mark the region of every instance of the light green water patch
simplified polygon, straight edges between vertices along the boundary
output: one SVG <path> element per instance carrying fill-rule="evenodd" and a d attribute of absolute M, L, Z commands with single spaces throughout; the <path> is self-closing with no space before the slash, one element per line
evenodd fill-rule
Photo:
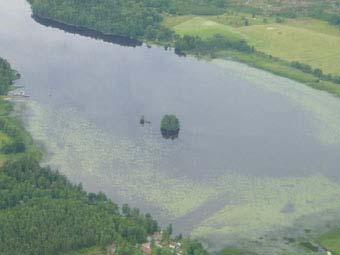
<path fill-rule="evenodd" d="M 315 129 L 314 136 L 321 142 L 325 144 L 340 144 L 340 111 L 338 111 L 340 104 L 340 99 L 325 92 L 319 91 L 297 82 L 284 78 L 276 76 L 266 72 L 236 62 L 221 60 L 213 60 L 212 62 L 219 66 L 225 68 L 224 71 L 231 73 L 235 76 L 241 77 L 249 81 L 260 88 L 274 92 L 284 96 L 291 100 L 291 102 L 303 109 L 307 113 L 309 114 L 310 120 Z"/>
<path fill-rule="evenodd" d="M 222 190 L 236 193 L 234 202 L 215 214 L 194 231 L 198 235 L 208 232 L 221 233 L 243 233 L 245 235 L 251 235 L 255 231 L 257 234 L 260 228 L 266 231 L 270 230 L 274 225 L 285 226 L 290 224 L 295 220 L 303 215 L 340 207 L 340 186 L 323 176 L 314 176 L 302 178 L 263 178 L 229 175 L 215 185 Z"/>
<path fill-rule="evenodd" d="M 295 232 L 303 232 L 303 229 L 296 229 L 290 233 L 275 236 L 281 239 L 271 249 L 270 246 L 278 240 L 271 239 L 273 236 L 266 237 L 267 233 L 279 231 L 284 228 L 294 228 L 294 224 L 303 217 L 309 215 L 316 215 L 318 223 L 325 222 L 328 216 L 327 211 L 340 209 L 340 185 L 321 175 L 299 178 L 264 178 L 250 177 L 235 175 L 230 175 L 218 180 L 215 185 L 218 189 L 234 194 L 232 203 L 228 204 L 221 210 L 209 217 L 196 227 L 192 233 L 194 237 L 212 242 L 213 246 L 230 245 L 239 245 L 241 240 L 249 240 L 243 247 L 250 247 L 252 242 L 259 242 L 258 248 L 260 250 L 264 247 L 260 245 L 260 242 L 265 242 L 265 248 L 271 251 L 281 249 L 292 249 L 291 244 L 285 244 L 282 238 L 289 236 Z M 312 227 L 306 222 L 305 228 Z"/>
<path fill-rule="evenodd" d="M 158 167 L 158 160 L 165 151 L 160 143 L 155 142 L 147 134 L 138 141 L 133 141 L 129 139 L 104 132 L 91 123 L 79 117 L 79 113 L 72 109 L 55 112 L 44 109 L 36 102 L 30 102 L 31 116 L 28 122 L 28 128 L 36 140 L 44 142 L 48 146 L 47 150 L 52 153 L 46 158 L 46 163 L 58 168 L 73 180 L 81 180 L 85 178 L 86 182 L 94 183 L 94 186 L 106 188 L 105 192 L 110 195 L 117 194 L 131 201 L 141 198 L 160 208 L 171 217 L 179 217 L 196 208 L 218 193 L 215 189 L 203 183 L 193 182 L 188 179 L 177 179 L 166 176 Z"/>
<path fill-rule="evenodd" d="M 297 178 L 252 177 L 236 174 L 237 171 L 226 171 L 226 175 L 216 179 L 206 178 L 200 182 L 184 178 L 178 178 L 167 176 L 159 165 L 159 159 L 167 153 L 167 148 L 161 143 L 154 140 L 151 135 L 147 133 L 134 141 L 130 139 L 105 132 L 83 118 L 76 110 L 69 108 L 64 110 L 54 111 L 31 100 L 28 104 L 30 111 L 27 123 L 28 129 L 35 139 L 45 144 L 50 154 L 46 157 L 45 162 L 60 169 L 66 175 L 76 182 L 80 181 L 90 188 L 98 189 L 98 187 L 111 197 L 133 202 L 137 200 L 146 201 L 150 206 L 159 208 L 163 217 L 168 217 L 173 221 L 199 208 L 204 215 L 204 207 L 216 198 L 225 196 L 225 200 L 218 200 L 226 206 L 196 222 L 192 233 L 195 237 L 212 240 L 222 240 L 220 245 L 238 243 L 242 240 L 256 240 L 268 232 L 285 227 L 293 226 L 294 222 L 305 215 L 316 214 L 320 215 L 318 219 L 322 221 L 323 213 L 331 209 L 340 209 L 340 185 L 321 175 Z"/>
<path fill-rule="evenodd" d="M 298 219 L 315 213 L 321 223 L 329 210 L 340 210 L 340 186 L 322 175 L 318 175 L 296 178 L 251 177 L 237 174 L 237 169 L 226 169 L 225 176 L 217 179 L 205 178 L 200 181 L 170 176 L 161 168 L 160 159 L 168 154 L 168 147 L 153 137 L 151 130 L 140 137 L 130 138 L 107 132 L 84 118 L 76 109 L 65 107 L 59 110 L 30 100 L 27 104 L 29 110 L 27 123 L 28 129 L 36 140 L 46 145 L 49 153 L 45 160 L 49 164 L 58 168 L 75 182 L 82 181 L 87 189 L 101 189 L 113 199 L 128 202 L 143 201 L 146 208 L 158 207 L 163 217 L 173 220 L 201 210 L 203 216 L 194 222 L 193 235 L 202 239 L 221 240 L 220 245 L 231 243 L 238 243 L 242 240 L 258 241 L 261 236 L 278 229 L 292 227 Z M 313 135 L 324 144 L 340 144 L 340 115 L 337 111 L 340 103 L 339 99 L 303 85 L 238 63 L 225 61 L 212 61 L 220 67 L 223 74 L 248 80 L 257 87 L 286 97 L 296 107 L 305 111 L 314 129 Z M 206 214 L 204 209 L 217 198 L 222 205 Z M 273 246 L 271 252 L 277 247 Z"/>

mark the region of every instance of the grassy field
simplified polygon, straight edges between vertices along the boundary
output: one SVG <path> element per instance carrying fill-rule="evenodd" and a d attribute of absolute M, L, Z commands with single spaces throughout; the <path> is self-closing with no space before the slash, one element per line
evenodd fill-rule
<path fill-rule="evenodd" d="M 314 29 L 307 29 L 308 25 L 302 28 L 294 25 L 290 26 L 289 24 L 270 24 L 266 25 L 259 25 L 243 27 L 238 31 L 247 36 L 247 41 L 257 49 L 261 51 L 279 58 L 290 61 L 298 61 L 309 65 L 313 67 L 322 69 L 325 73 L 340 74 L 340 70 L 339 66 L 340 62 L 340 37 L 320 32 L 316 32 L 317 27 L 311 23 L 310 25 Z"/>
<path fill-rule="evenodd" d="M 164 25 L 169 28 L 171 28 L 175 27 L 175 26 L 187 21 L 195 17 L 191 15 L 184 15 L 182 16 L 166 16 L 163 22 L 163 26 Z"/>
<path fill-rule="evenodd" d="M 180 35 L 186 35 L 199 36 L 203 38 L 207 38 L 217 34 L 221 34 L 229 38 L 244 39 L 251 45 L 255 46 L 258 51 L 274 56 L 286 62 L 286 66 L 292 61 L 298 61 L 320 69 L 327 74 L 340 75 L 340 30 L 324 21 L 313 19 L 288 19 L 281 23 L 276 23 L 274 18 L 268 18 L 261 16 L 251 16 L 250 14 L 236 13 L 232 12 L 217 16 L 192 16 L 166 17 L 164 24 Z M 279 72 L 274 73 L 293 79 L 292 75 L 283 75 Z M 262 64 L 255 67 L 261 68 L 266 64 Z M 267 59 L 267 64 L 271 65 L 273 63 Z M 248 20 L 248 26 L 244 25 L 245 20 Z M 242 62 L 248 62 L 244 56 Z M 281 67 L 281 69 L 287 69 L 287 67 Z M 297 80 L 305 82 L 301 78 Z M 268 70 L 268 68 L 263 69 Z"/>
<path fill-rule="evenodd" d="M 230 11 L 222 15 L 214 16 L 206 16 L 204 17 L 208 19 L 225 25 L 235 27 L 242 27 L 246 25 L 246 22 L 249 26 L 254 25 L 260 25 L 270 23 L 275 23 L 275 18 L 273 17 L 269 17 L 258 15 L 254 15 L 247 13 L 240 13 Z"/>
<path fill-rule="evenodd" d="M 327 249 L 331 251 L 333 255 L 340 255 L 340 231 L 335 231 L 337 232 L 332 232 L 322 236 L 321 237 L 319 241 L 322 246 Z"/>
<path fill-rule="evenodd" d="M 320 20 L 308 18 L 303 18 L 305 19 L 300 18 L 302 19 L 293 19 L 287 20 L 286 24 L 290 26 L 296 27 L 303 28 L 320 33 L 336 36 L 340 36 L 340 30 L 339 28 L 335 26 L 331 26 L 328 22 Z"/>
<path fill-rule="evenodd" d="M 173 28 L 177 33 L 181 35 L 185 35 L 198 36 L 202 38 L 206 38 L 211 37 L 217 34 L 223 35 L 231 39 L 241 39 L 243 36 L 235 29 L 229 26 L 224 25 L 201 17 L 194 17 L 175 26 Z"/>

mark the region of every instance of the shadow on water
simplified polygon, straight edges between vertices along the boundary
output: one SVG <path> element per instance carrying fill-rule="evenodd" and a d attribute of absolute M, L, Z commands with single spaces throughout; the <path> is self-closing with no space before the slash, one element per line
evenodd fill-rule
<path fill-rule="evenodd" d="M 56 28 L 72 34 L 78 34 L 82 36 L 88 37 L 106 42 L 112 43 L 115 44 L 122 46 L 133 47 L 142 46 L 143 43 L 139 40 L 133 39 L 127 37 L 105 34 L 103 33 L 95 30 L 63 23 L 58 21 L 43 17 L 36 15 L 32 15 L 32 18 L 38 23 L 45 26 L 50 27 Z"/>
<path fill-rule="evenodd" d="M 163 138 L 165 139 L 169 139 L 173 140 L 178 138 L 179 134 L 179 130 L 181 129 L 174 130 L 176 131 L 172 131 L 162 130 L 161 128 L 161 133 Z"/>

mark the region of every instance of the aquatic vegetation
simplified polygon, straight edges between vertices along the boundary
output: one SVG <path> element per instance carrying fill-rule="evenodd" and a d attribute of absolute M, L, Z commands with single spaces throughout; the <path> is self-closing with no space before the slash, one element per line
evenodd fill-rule
<path fill-rule="evenodd" d="M 73 108 L 56 109 L 43 107 L 36 102 L 29 101 L 27 108 L 29 118 L 26 122 L 35 139 L 48 145 L 47 151 L 52 153 L 47 155 L 45 162 L 57 167 L 74 181 L 83 183 L 85 187 L 94 190 L 102 190 L 116 201 L 127 201 L 138 206 L 143 204 L 143 208 L 150 208 L 162 219 L 174 220 L 191 215 L 195 215 L 187 226 L 174 226 L 180 231 L 192 231 L 194 236 L 216 243 L 218 247 L 228 242 L 235 243 L 241 240 L 253 240 L 265 235 L 269 231 L 291 227 L 295 221 L 306 215 L 317 214 L 320 220 L 328 215 L 323 213 L 329 210 L 339 210 L 340 186 L 323 175 L 313 174 L 309 176 L 284 178 L 244 176 L 237 173 L 237 169 L 225 169 L 225 175 L 218 178 L 207 177 L 200 181 L 189 178 L 172 176 L 160 164 L 161 158 L 169 153 L 169 148 L 153 136 L 152 129 L 146 128 L 144 134 L 136 140 L 113 134 L 99 128 L 93 123 L 81 117 L 78 111 Z M 337 126 L 340 116 L 335 111 L 338 101 L 328 94 L 322 94 L 305 86 L 295 86 L 295 82 L 274 76 L 237 63 L 224 61 L 226 62 L 214 62 L 222 67 L 223 73 L 228 76 L 230 71 L 234 75 L 250 81 L 256 86 L 271 93 L 277 93 L 284 96 L 295 106 L 303 109 L 312 125 L 310 134 L 326 144 L 330 143 L 335 144 L 340 142 L 340 131 Z M 263 242 L 275 242 L 264 238 Z M 322 136 L 330 132 L 332 136 Z M 214 208 L 216 202 L 221 206 Z"/>
<path fill-rule="evenodd" d="M 141 137 L 139 141 L 133 141 L 124 137 L 115 136 L 97 128 L 94 124 L 80 118 L 78 113 L 72 109 L 61 112 L 48 112 L 32 100 L 27 107 L 30 109 L 32 118 L 27 123 L 28 129 L 39 142 L 45 141 L 48 146 L 47 151 L 54 152 L 45 159 L 48 164 L 58 168 L 73 180 L 80 181 L 84 180 L 84 184 L 101 189 L 105 188 L 105 193 L 118 199 L 122 197 L 130 203 L 135 204 L 136 200 L 145 201 L 158 208 L 165 214 L 173 218 L 182 216 L 201 205 L 216 194 L 213 188 L 202 183 L 197 183 L 190 180 L 170 178 L 162 170 L 156 167 L 164 149 L 149 136 Z M 48 127 L 49 123 L 54 123 L 54 128 Z"/>
<path fill-rule="evenodd" d="M 225 71 L 249 81 L 259 88 L 273 92 L 286 97 L 288 99 L 295 105 L 303 109 L 313 127 L 313 131 L 311 131 L 311 135 L 315 136 L 319 141 L 325 144 L 340 144 L 340 113 L 336 110 L 339 104 L 339 99 L 326 93 L 322 93 L 307 86 L 301 86 L 301 84 L 291 80 L 273 75 L 267 72 L 263 71 L 236 62 L 221 60 L 211 61 L 225 70 Z"/>
<path fill-rule="evenodd" d="M 50 146 L 47 150 L 55 152 L 46 158 L 46 162 L 59 168 L 73 180 L 82 181 L 85 187 L 97 190 L 103 190 L 117 201 L 126 200 L 135 204 L 143 203 L 148 208 L 153 207 L 157 215 L 175 220 L 197 210 L 204 214 L 205 207 L 212 206 L 208 203 L 218 197 L 224 198 L 217 203 L 221 203 L 225 206 L 205 216 L 203 220 L 192 218 L 193 222 L 196 226 L 192 232 L 194 236 L 202 239 L 215 240 L 218 246 L 227 242 L 234 243 L 244 239 L 249 240 L 262 236 L 269 231 L 292 226 L 296 220 L 303 216 L 316 213 L 322 216 L 323 212 L 329 209 L 339 209 L 340 199 L 340 186 L 336 183 L 321 175 L 316 175 L 308 177 L 294 178 L 255 177 L 236 174 L 236 169 L 219 178 L 208 178 L 201 182 L 195 181 L 188 178 L 181 178 L 171 177 L 158 166 L 158 162 L 162 155 L 167 153 L 166 148 L 154 140 L 148 133 L 136 142 L 127 138 L 115 136 L 97 128 L 94 124 L 82 119 L 74 109 L 58 112 L 51 112 L 47 109 L 43 109 L 37 103 L 31 102 L 29 108 L 32 113 L 32 119 L 27 122 L 29 129 L 35 137 L 42 141 L 47 141 Z M 294 205 L 294 210 L 285 212 L 288 203 Z M 220 244 L 217 240 L 224 240 Z M 180 226 L 175 227 L 181 231 Z M 52 129 L 51 123 L 55 124 Z"/>

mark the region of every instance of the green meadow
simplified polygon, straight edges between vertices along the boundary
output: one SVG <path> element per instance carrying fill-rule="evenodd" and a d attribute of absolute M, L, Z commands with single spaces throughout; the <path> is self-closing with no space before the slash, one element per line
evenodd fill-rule
<path fill-rule="evenodd" d="M 314 26 L 314 30 L 307 27 L 300 27 L 289 24 L 273 24 L 249 26 L 240 28 L 239 31 L 247 37 L 247 41 L 257 49 L 260 51 L 267 53 L 284 60 L 293 61 L 298 61 L 309 65 L 315 68 L 319 68 L 326 73 L 336 74 L 340 74 L 340 70 L 339 66 L 340 60 L 340 37 L 335 35 L 331 35 L 327 33 L 317 32 Z"/>
<path fill-rule="evenodd" d="M 332 232 L 331 232 L 321 236 L 319 239 L 320 244 L 326 249 L 331 251 L 333 255 L 339 255 L 340 253 L 340 231 L 334 231 Z"/>
<path fill-rule="evenodd" d="M 185 35 L 198 36 L 204 39 L 217 34 L 221 34 L 228 38 L 244 39 L 258 51 L 270 55 L 288 63 L 292 61 L 298 61 L 302 63 L 307 64 L 314 68 L 318 68 L 327 74 L 340 75 L 340 70 L 339 66 L 340 60 L 340 30 L 336 27 L 324 21 L 313 19 L 288 19 L 278 23 L 272 18 L 266 18 L 261 16 L 253 17 L 248 14 L 241 14 L 234 13 L 215 16 L 170 16 L 166 17 L 164 24 L 180 35 Z M 284 76 L 292 78 L 289 71 Z M 247 62 L 244 56 L 242 61 Z M 247 19 L 247 25 L 244 24 Z M 266 60 L 269 63 L 273 62 Z"/>
<path fill-rule="evenodd" d="M 231 39 L 240 39 L 243 37 L 242 34 L 235 29 L 229 26 L 226 26 L 217 22 L 200 17 L 195 17 L 183 22 L 173 27 L 173 28 L 178 34 L 185 35 L 198 36 L 202 38 L 208 38 L 213 36 L 217 34 L 223 35 Z"/>

